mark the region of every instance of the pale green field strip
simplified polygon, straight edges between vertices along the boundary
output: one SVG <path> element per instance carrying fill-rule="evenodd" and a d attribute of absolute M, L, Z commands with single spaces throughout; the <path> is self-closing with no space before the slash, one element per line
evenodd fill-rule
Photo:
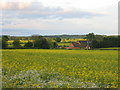
<path fill-rule="evenodd" d="M 103 49 L 110 50 L 120 50 L 120 47 L 111 47 L 109 48 L 100 48 L 102 51 L 102 49 L 105 50 Z"/>

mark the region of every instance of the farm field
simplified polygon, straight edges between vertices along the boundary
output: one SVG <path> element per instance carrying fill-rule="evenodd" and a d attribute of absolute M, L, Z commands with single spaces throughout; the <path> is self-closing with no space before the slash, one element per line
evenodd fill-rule
<path fill-rule="evenodd" d="M 62 47 L 66 46 L 69 46 L 71 44 L 69 43 L 63 43 L 61 42 L 56 44 L 58 44 L 58 46 L 64 46 Z"/>
<path fill-rule="evenodd" d="M 5 49 L 7 50 L 2 50 L 2 73 L 3 77 L 2 82 L 2 87 L 5 88 L 54 88 L 104 88 L 118 88 L 118 51 L 116 50 L 56 50 L 52 49 L 54 50 L 32 49 Z"/>
<path fill-rule="evenodd" d="M 104 49 L 109 50 L 120 50 L 120 47 L 112 47 L 108 48 L 100 48 L 100 50 L 106 50 Z"/>
<path fill-rule="evenodd" d="M 65 39 L 62 39 L 61 42 L 56 43 L 59 45 L 57 46 L 64 46 L 62 47 L 67 46 L 69 46 L 71 42 L 75 42 L 79 40 L 85 41 L 87 39 L 67 39 L 69 40 Z M 20 40 L 21 46 L 25 46 L 23 45 L 29 41 L 33 42 L 35 40 Z M 9 40 L 8 43 L 8 47 L 13 47 L 12 43 L 13 43 L 14 40 Z M 52 40 L 52 42 L 55 42 L 55 40 Z"/>

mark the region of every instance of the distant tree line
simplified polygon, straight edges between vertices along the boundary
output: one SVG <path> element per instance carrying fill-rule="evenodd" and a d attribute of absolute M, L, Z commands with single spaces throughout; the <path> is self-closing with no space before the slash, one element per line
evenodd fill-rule
<path fill-rule="evenodd" d="M 47 36 L 49 35 L 43 37 L 47 38 L 51 38 L 54 39 L 58 37 L 62 39 L 69 39 L 67 38 L 72 39 L 76 39 L 77 37 L 77 39 L 81 38 L 81 39 L 85 37 L 85 35 L 54 35 L 50 36 L 52 35 Z M 41 36 L 39 35 L 34 35 L 30 36 L 8 36 L 9 38 L 9 40 L 34 40 L 35 38 Z"/>
<path fill-rule="evenodd" d="M 90 33 L 88 34 L 87 34 L 85 38 L 91 41 L 92 41 L 92 46 L 91 44 L 92 48 L 101 48 L 114 47 L 120 47 L 120 36 L 110 36 L 98 35 L 93 34 L 95 33 Z"/>
<path fill-rule="evenodd" d="M 61 38 L 59 37 L 50 38 L 46 38 L 42 36 L 37 35 L 35 36 L 27 37 L 25 38 L 29 41 L 26 43 L 20 42 L 20 40 L 23 40 L 21 36 L 21 39 L 19 40 L 18 38 L 17 40 L 15 36 L 14 39 L 13 43 L 11 44 L 14 46 L 10 48 L 14 48 L 26 48 L 30 49 L 28 48 L 43 49 L 51 49 L 58 48 L 58 47 L 57 43 L 60 42 L 61 42 Z M 89 35 L 88 33 L 84 39 L 86 39 L 92 41 L 91 46 L 93 48 L 100 48 L 115 47 L 120 47 L 120 36 L 112 36 L 100 35 L 96 35 L 93 33 L 89 33 Z M 0 48 L 7 49 L 5 48 L 9 48 L 11 47 L 8 47 L 8 40 L 12 40 L 10 38 L 10 36 L 2 36 L 2 40 L 0 37 L 0 46 L 1 44 Z M 13 36 L 12 37 L 13 39 Z M 31 41 L 32 40 L 34 41 Z"/>
<path fill-rule="evenodd" d="M 29 39 L 28 42 L 23 45 L 25 46 L 21 46 L 21 44 L 20 40 L 17 40 L 15 39 L 12 44 L 14 46 L 12 48 L 18 49 L 19 47 L 19 49 L 24 48 L 31 49 L 29 48 L 42 49 L 51 49 L 58 48 L 57 42 L 56 44 L 57 41 L 58 43 L 61 39 L 56 38 L 55 40 L 56 42 L 51 42 L 53 41 L 48 40 L 42 36 L 37 36 L 35 37 L 34 35 L 33 39 L 34 39 L 32 43 Z M 9 37 L 7 36 L 2 36 L 2 42 L 1 40 L 2 45 L 1 43 L 3 49 L 10 48 L 8 47 L 8 43 Z"/>

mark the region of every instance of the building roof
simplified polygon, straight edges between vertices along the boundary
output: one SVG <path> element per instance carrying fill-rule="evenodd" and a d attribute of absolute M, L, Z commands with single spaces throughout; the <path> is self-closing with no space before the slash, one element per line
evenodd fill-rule
<path fill-rule="evenodd" d="M 86 46 L 91 44 L 91 41 L 76 41 L 81 45 Z"/>
<path fill-rule="evenodd" d="M 87 41 L 89 40 L 85 41 L 78 41 L 76 42 L 85 43 L 91 43 L 91 41 Z"/>
<path fill-rule="evenodd" d="M 73 47 L 80 47 L 80 44 L 76 43 L 77 42 L 73 42 L 71 43 L 75 46 Z"/>

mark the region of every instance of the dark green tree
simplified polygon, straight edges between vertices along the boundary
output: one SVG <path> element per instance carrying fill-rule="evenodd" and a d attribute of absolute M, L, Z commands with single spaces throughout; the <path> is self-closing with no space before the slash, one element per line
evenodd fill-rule
<path fill-rule="evenodd" d="M 25 43 L 24 47 L 30 48 L 33 47 L 33 43 L 29 41 L 26 43 Z"/>
<path fill-rule="evenodd" d="M 100 44 L 99 41 L 95 40 L 93 40 L 92 43 L 92 48 L 100 48 Z"/>
<path fill-rule="evenodd" d="M 55 42 L 53 42 L 53 48 L 57 48 L 58 46 L 59 45 Z"/>
<path fill-rule="evenodd" d="M 118 47 L 120 47 L 120 36 L 118 36 Z"/>
<path fill-rule="evenodd" d="M 34 48 L 43 48 L 41 46 L 42 42 L 41 39 L 36 39 L 33 44 Z"/>
<path fill-rule="evenodd" d="M 7 48 L 8 46 L 7 40 L 8 41 L 9 40 L 8 36 L 4 35 L 5 36 L 2 36 L 1 44 L 0 47 L 1 45 L 3 49 Z"/>
<path fill-rule="evenodd" d="M 119 45 L 119 41 L 118 43 L 119 39 L 119 38 L 115 36 L 108 36 L 104 38 L 101 42 L 101 46 L 104 48 L 105 46 L 105 48 L 110 47 L 118 47 Z"/>
<path fill-rule="evenodd" d="M 92 41 L 93 39 L 94 41 L 95 37 L 94 33 L 91 33 L 87 34 L 85 38 Z"/>
<path fill-rule="evenodd" d="M 4 49 L 8 47 L 8 44 L 6 40 L 2 40 L 2 49 Z"/>
<path fill-rule="evenodd" d="M 60 42 L 62 40 L 60 39 L 62 38 L 59 37 L 55 38 L 56 43 L 57 42 Z"/>
<path fill-rule="evenodd" d="M 2 38 L 2 40 L 8 41 L 9 39 L 10 38 L 6 35 L 3 35 Z"/>
<path fill-rule="evenodd" d="M 0 38 L 0 49 L 2 49 L 2 38 Z"/>
<path fill-rule="evenodd" d="M 32 35 L 31 38 L 31 40 L 36 40 L 42 38 L 44 36 L 38 35 Z"/>
<path fill-rule="evenodd" d="M 35 48 L 44 49 L 49 49 L 50 47 L 50 46 L 47 40 L 45 39 L 47 38 L 42 37 L 40 38 L 35 40 L 34 42 L 34 46 Z"/>
<path fill-rule="evenodd" d="M 20 48 L 21 47 L 20 42 L 19 40 L 14 40 L 13 42 L 13 46 L 16 48 Z"/>
<path fill-rule="evenodd" d="M 48 41 L 47 42 L 46 38 L 41 38 L 42 44 L 41 43 L 42 49 L 49 49 L 50 47 Z"/>

